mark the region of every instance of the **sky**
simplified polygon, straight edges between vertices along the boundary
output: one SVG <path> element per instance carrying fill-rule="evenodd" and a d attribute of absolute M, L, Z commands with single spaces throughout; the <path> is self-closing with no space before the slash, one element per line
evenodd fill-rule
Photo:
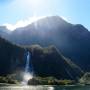
<path fill-rule="evenodd" d="M 90 30 L 90 17 L 89 19 L 90 15 L 90 0 L 0 0 L 0 26 L 5 25 L 10 29 L 13 30 L 18 27 L 22 27 L 27 25 L 33 22 L 34 21 L 35 21 L 46 16 L 53 16 L 57 15 L 60 16 L 67 21 L 73 24 L 81 24 L 83 25 Z"/>

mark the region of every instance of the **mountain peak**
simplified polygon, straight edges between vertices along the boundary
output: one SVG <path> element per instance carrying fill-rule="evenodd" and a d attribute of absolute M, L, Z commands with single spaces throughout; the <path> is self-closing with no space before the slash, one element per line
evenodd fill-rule
<path fill-rule="evenodd" d="M 88 31 L 88 29 L 81 24 L 76 24 L 75 27 L 76 27 L 83 31 Z"/>
<path fill-rule="evenodd" d="M 47 16 L 47 17 L 38 20 L 37 23 L 40 23 L 41 22 L 41 23 L 49 23 L 49 22 L 53 24 L 55 24 L 55 25 L 59 23 L 59 24 L 65 24 L 68 23 L 68 22 L 65 21 L 63 18 L 61 18 L 60 16 Z M 55 23 L 57 23 L 55 24 Z"/>

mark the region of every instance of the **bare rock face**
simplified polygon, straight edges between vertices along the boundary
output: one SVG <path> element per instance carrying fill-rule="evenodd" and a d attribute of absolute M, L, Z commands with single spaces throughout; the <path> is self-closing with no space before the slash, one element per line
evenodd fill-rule
<path fill-rule="evenodd" d="M 82 77 L 81 77 L 79 81 L 81 84 L 85 84 L 90 85 L 90 72 L 85 73 Z"/>

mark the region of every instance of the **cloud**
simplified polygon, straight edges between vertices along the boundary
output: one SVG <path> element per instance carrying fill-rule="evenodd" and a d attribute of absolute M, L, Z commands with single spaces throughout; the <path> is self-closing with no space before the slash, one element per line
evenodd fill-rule
<path fill-rule="evenodd" d="M 68 22 L 69 20 L 65 17 L 64 16 L 60 16 L 61 18 Z"/>
<path fill-rule="evenodd" d="M 12 31 L 16 29 L 17 28 L 24 27 L 38 20 L 46 17 L 47 16 L 38 16 L 40 17 L 32 16 L 34 17 L 30 17 L 24 20 L 20 20 L 15 23 L 17 24 L 10 24 L 8 23 L 2 24 L 7 27 L 8 30 Z M 68 19 L 62 16 L 59 16 L 66 21 L 68 21 Z M 50 14 L 49 16 L 51 16 Z"/>
<path fill-rule="evenodd" d="M 29 19 L 24 20 L 20 20 L 15 23 L 17 24 L 10 24 L 8 23 L 2 24 L 7 27 L 7 29 L 11 30 L 11 31 L 15 30 L 15 29 L 20 27 L 24 27 L 32 23 L 33 22 L 34 22 L 40 19 L 46 17 L 44 16 L 38 17 L 34 16 L 32 17 L 27 18 Z"/>

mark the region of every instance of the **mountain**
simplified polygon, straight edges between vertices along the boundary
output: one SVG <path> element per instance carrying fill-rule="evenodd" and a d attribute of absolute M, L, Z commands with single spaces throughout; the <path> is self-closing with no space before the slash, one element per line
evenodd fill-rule
<path fill-rule="evenodd" d="M 24 66 L 24 57 L 23 59 L 24 53 L 24 49 L 16 45 L 12 44 L 6 40 L 2 38 L 0 38 L 0 75 L 6 75 L 12 73 L 17 69 L 25 67 Z"/>
<path fill-rule="evenodd" d="M 63 55 L 69 58 L 78 65 L 85 71 L 90 71 L 90 51 L 89 53 L 90 49 L 90 33 L 83 25 L 77 24 L 71 24 L 67 22 L 58 16 L 49 16 L 51 17 L 47 17 L 39 20 L 25 27 L 19 28 L 18 28 L 12 32 L 8 35 L 4 36 L 3 35 L 1 36 L 12 42 L 16 44 L 23 45 L 27 45 L 38 44 L 45 47 L 48 46 L 53 45 L 59 49 L 60 53 L 61 51 Z"/>
<path fill-rule="evenodd" d="M 76 80 L 82 76 L 83 72 L 80 68 L 81 67 L 79 67 L 75 64 L 69 59 L 63 56 L 58 50 L 55 46 L 51 46 L 44 48 L 40 47 L 42 46 L 37 45 L 33 45 L 28 48 L 32 55 L 31 60 L 32 58 L 32 64 L 35 75 L 43 77 L 48 77 L 52 76 L 59 79 L 71 79 L 75 80 L 76 78 Z"/>
<path fill-rule="evenodd" d="M 66 58 L 53 46 L 47 47 L 48 48 L 43 48 L 37 45 L 33 45 L 26 48 L 25 47 L 21 47 L 11 43 L 8 41 L 2 38 L 0 38 L 0 75 L 5 75 L 10 74 L 20 71 L 25 70 L 26 59 L 26 55 L 27 49 L 31 54 L 31 63 L 29 65 L 31 64 L 33 67 L 33 71 L 35 75 L 40 76 L 45 76 L 43 77 L 51 76 L 61 79 L 76 79 L 82 76 L 83 72 L 79 67 L 70 60 Z"/>
<path fill-rule="evenodd" d="M 0 36 L 5 38 L 6 37 L 10 38 L 9 37 L 9 36 L 11 32 L 12 31 L 8 30 L 6 26 L 0 26 Z"/>

